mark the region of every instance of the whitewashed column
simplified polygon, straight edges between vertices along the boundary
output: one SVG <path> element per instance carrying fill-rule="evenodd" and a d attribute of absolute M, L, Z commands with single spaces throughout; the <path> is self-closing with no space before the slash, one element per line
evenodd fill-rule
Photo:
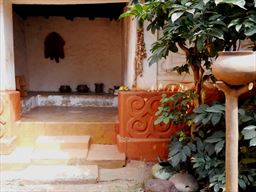
<path fill-rule="evenodd" d="M 12 9 L 12 3 L 8 0 L 0 0 L 0 91 L 13 90 L 15 90 L 15 78 L 14 59 L 14 55 L 13 36 L 13 30 Z"/>
<path fill-rule="evenodd" d="M 125 50 L 125 59 L 123 68 L 124 84 L 130 87 L 131 89 L 135 73 L 134 64 L 135 55 L 136 51 L 136 38 L 137 22 L 135 18 L 128 17 L 130 18 L 125 18 L 125 21 L 126 23 L 124 27 L 125 33 Z"/>

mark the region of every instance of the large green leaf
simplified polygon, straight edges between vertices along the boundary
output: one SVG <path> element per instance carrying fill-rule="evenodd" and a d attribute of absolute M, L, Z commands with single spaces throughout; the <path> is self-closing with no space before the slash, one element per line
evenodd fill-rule
<path fill-rule="evenodd" d="M 239 179 L 238 183 L 239 181 L 239 185 L 244 191 L 246 188 L 246 184 L 243 179 Z"/>
<path fill-rule="evenodd" d="M 250 146 L 256 146 L 256 138 L 254 138 L 250 140 Z"/>
<path fill-rule="evenodd" d="M 181 154 L 180 152 L 175 155 L 171 157 L 171 163 L 173 167 L 176 167 L 181 161 L 181 157 L 182 159 Z"/>
<path fill-rule="evenodd" d="M 249 140 L 255 138 L 256 138 L 256 126 L 252 125 L 245 127 L 242 131 L 241 133 L 243 134 L 245 140 Z"/>
<path fill-rule="evenodd" d="M 251 36 L 256 34 L 256 24 L 255 26 L 247 29 L 245 29 L 245 35 L 247 36 Z"/>
<path fill-rule="evenodd" d="M 173 23 L 174 22 L 181 17 L 184 13 L 184 11 L 178 11 L 180 12 L 176 12 L 171 15 L 171 19 Z"/>
<path fill-rule="evenodd" d="M 205 140 L 205 142 L 210 143 L 216 143 L 221 141 L 224 140 L 225 134 L 223 131 L 218 131 L 216 132 L 215 132 L 209 137 Z"/>
<path fill-rule="evenodd" d="M 214 126 L 215 126 L 220 122 L 222 115 L 219 113 L 214 113 L 211 119 L 211 121 L 213 125 Z"/>
<path fill-rule="evenodd" d="M 205 125 L 209 123 L 210 122 L 213 115 L 214 114 L 210 114 L 206 115 L 204 119 L 202 121 L 203 125 Z"/>
<path fill-rule="evenodd" d="M 206 139 L 205 142 L 210 143 L 215 143 L 219 142 L 223 140 L 222 138 L 214 137 L 210 137 Z"/>
<path fill-rule="evenodd" d="M 246 0 L 215 0 L 216 5 L 217 4 L 222 3 L 226 3 L 236 5 L 244 9 L 246 8 L 244 7 L 246 2 L 244 1 Z"/>
<path fill-rule="evenodd" d="M 215 151 L 217 154 L 221 151 L 223 150 L 225 142 L 226 141 L 222 140 L 218 142 L 215 146 Z"/>
<path fill-rule="evenodd" d="M 206 37 L 202 35 L 198 37 L 196 41 L 196 46 L 199 52 L 201 52 L 205 46 L 205 43 Z"/>
<path fill-rule="evenodd" d="M 184 146 L 183 149 L 183 150 L 186 155 L 186 156 L 190 156 L 191 155 L 191 151 L 189 147 L 188 146 Z"/>
<path fill-rule="evenodd" d="M 197 114 L 193 120 L 195 124 L 200 124 L 205 117 L 205 114 L 199 114 L 198 116 Z"/>
<path fill-rule="evenodd" d="M 224 110 L 225 112 L 225 107 L 223 105 L 217 104 L 215 105 L 214 105 L 206 109 L 206 112 L 215 113 L 223 113 Z"/>
<path fill-rule="evenodd" d="M 194 113 L 204 113 L 205 111 L 209 106 L 205 104 L 201 104 L 201 105 L 193 110 Z"/>

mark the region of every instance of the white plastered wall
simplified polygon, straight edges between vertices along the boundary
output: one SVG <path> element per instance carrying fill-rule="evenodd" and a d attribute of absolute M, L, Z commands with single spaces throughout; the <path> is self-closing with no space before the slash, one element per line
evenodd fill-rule
<path fill-rule="evenodd" d="M 125 18 L 127 29 L 125 27 L 126 33 L 124 34 L 126 41 L 124 42 L 128 45 L 125 45 L 126 54 L 124 70 L 124 84 L 131 88 L 133 84 L 134 80 L 135 73 L 134 66 L 136 50 L 137 38 L 137 20 L 134 18 Z M 141 77 L 138 77 L 137 82 L 137 89 L 147 90 L 152 88 L 152 87 L 156 88 L 157 84 L 157 64 L 152 64 L 154 65 L 149 66 L 148 62 L 148 58 L 151 56 L 150 47 L 151 49 L 151 44 L 156 40 L 157 36 L 145 30 L 144 32 L 144 36 L 147 55 L 147 58 L 144 59 L 143 64 L 143 73 Z M 147 26 L 146 23 L 145 26 Z"/>
<path fill-rule="evenodd" d="M 157 34 L 153 34 L 149 31 L 146 31 L 146 29 L 144 29 L 144 38 L 146 49 L 147 57 L 143 62 L 143 76 L 138 78 L 137 86 L 138 84 L 138 89 L 145 89 L 147 90 L 152 89 L 156 89 L 157 87 L 157 63 L 153 63 L 150 67 L 148 58 L 152 55 L 151 51 L 150 51 L 152 43 L 156 41 L 157 39 Z M 145 28 L 149 25 L 148 24 L 147 22 L 144 24 Z"/>
<path fill-rule="evenodd" d="M 19 18 L 14 20 L 19 23 L 15 25 L 15 34 L 20 38 L 15 41 L 16 65 L 17 73 L 24 73 L 27 83 L 28 90 L 33 91 L 58 91 L 60 85 L 70 85 L 75 92 L 77 84 L 87 84 L 93 92 L 94 90 L 94 83 L 101 82 L 105 84 L 105 91 L 116 85 L 120 85 L 122 79 L 121 75 L 122 71 L 121 48 L 121 28 L 122 26 L 120 21 L 111 21 L 106 18 L 96 18 L 94 21 L 87 18 L 75 18 L 73 22 L 62 17 L 50 17 L 46 19 L 42 17 L 29 17 L 24 22 Z M 53 31 L 57 32 L 61 35 L 65 42 L 64 50 L 65 54 L 65 58 L 58 63 L 53 60 L 44 58 L 44 41 L 46 36 Z M 25 24 L 24 28 L 26 40 L 26 52 L 24 52 L 22 45 L 22 22 Z M 24 58 L 23 54 L 27 54 L 25 60 L 20 60 L 19 57 Z M 24 64 L 25 61 L 28 65 Z M 25 69 L 27 67 L 27 73 Z"/>
<path fill-rule="evenodd" d="M 24 20 L 20 18 L 17 14 L 13 13 L 13 22 L 14 40 L 14 51 L 15 69 L 15 75 L 25 75 L 28 74 L 27 60 L 27 50 L 25 32 L 25 24 Z M 28 75 L 26 77 L 26 81 L 29 81 L 28 76 Z"/>
<path fill-rule="evenodd" d="M 11 90 L 16 90 L 15 79 L 14 51 L 13 38 L 13 33 L 12 8 L 12 4 L 84 4 L 107 3 L 111 3 L 130 2 L 127 0 L 0 0 L 0 91 Z"/>
<path fill-rule="evenodd" d="M 186 61 L 184 53 L 181 50 L 177 53 L 169 53 L 169 56 L 165 59 L 160 60 L 160 61 L 149 66 L 149 62 L 148 58 L 153 54 L 150 51 L 152 44 L 158 39 L 158 34 L 153 34 L 149 31 L 146 30 L 148 23 L 145 23 L 144 28 L 144 36 L 147 54 L 147 58 L 143 62 L 143 73 L 142 77 L 138 77 L 137 84 L 137 88 L 145 90 L 156 89 L 158 88 L 160 84 L 164 86 L 168 84 L 177 84 L 181 82 L 193 82 L 193 78 L 191 74 L 184 74 L 180 75 L 173 71 L 172 70 L 174 66 L 185 64 Z M 134 63 L 136 48 L 136 35 L 137 23 L 136 19 L 130 19 L 130 24 L 128 30 L 128 48 L 125 78 L 125 84 L 131 87 L 133 82 L 134 76 Z"/>
<path fill-rule="evenodd" d="M 178 53 L 174 53 L 170 52 L 168 57 L 164 60 L 160 60 L 158 63 L 157 81 L 158 87 L 161 83 L 163 86 L 169 84 L 190 83 L 193 82 L 193 76 L 191 71 L 188 75 L 188 73 L 179 74 L 175 71 L 173 71 L 173 69 L 174 67 L 184 65 L 186 62 L 186 60 L 184 52 L 180 50 Z"/>
<path fill-rule="evenodd" d="M 0 55 L 1 66 L 0 77 L 1 81 L 0 88 L 2 90 L 15 89 L 15 86 L 13 54 L 12 16 L 12 11 L 11 9 L 12 3 L 17 4 L 77 4 L 94 3 L 129 2 L 126 0 L 61 0 L 0 0 Z M 174 61 L 177 57 L 178 61 L 180 56 L 172 55 L 170 60 L 164 61 L 167 65 L 163 68 L 163 62 L 153 65 L 149 68 L 147 60 L 144 61 L 144 70 L 143 77 L 138 79 L 138 88 L 144 89 L 148 89 L 151 87 L 157 86 L 161 83 L 167 84 L 170 82 L 176 82 L 182 80 L 187 81 L 191 80 L 191 77 L 185 77 L 185 78 L 178 76 L 173 72 L 170 71 L 170 67 L 176 66 L 174 65 L 178 62 Z M 125 84 L 131 87 L 134 77 L 134 63 L 136 40 L 136 21 L 132 20 L 128 28 L 128 38 L 127 45 L 128 49 L 127 58 L 127 62 L 123 69 L 124 75 L 124 84 Z M 145 36 L 148 55 L 149 57 L 150 55 L 149 51 L 151 44 L 155 41 L 155 37 L 149 32 L 145 32 Z M 8 36 L 8 38 L 4 37 Z"/>

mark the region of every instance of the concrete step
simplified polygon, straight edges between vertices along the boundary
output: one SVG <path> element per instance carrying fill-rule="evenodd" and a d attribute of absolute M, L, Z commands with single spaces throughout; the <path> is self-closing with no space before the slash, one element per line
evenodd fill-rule
<path fill-rule="evenodd" d="M 5 155 L 9 154 L 15 149 L 17 142 L 17 136 L 11 136 L 9 137 L 4 137 L 0 139 L 0 155 Z"/>
<path fill-rule="evenodd" d="M 51 150 L 43 149 L 35 149 L 31 157 L 31 162 L 34 164 L 44 164 L 48 165 L 55 164 L 76 165 L 86 164 L 86 160 L 88 151 L 87 149 L 55 149 Z"/>
<path fill-rule="evenodd" d="M 34 148 L 16 148 L 14 151 L 9 154 L 5 155 L 0 155 L 0 170 L 17 170 L 26 168 L 31 162 L 31 159 L 30 159 L 33 149 Z"/>
<path fill-rule="evenodd" d="M 87 164 L 95 164 L 102 168 L 119 168 L 125 166 L 126 158 L 124 153 L 120 153 L 118 150 L 116 145 L 108 145 L 92 144 L 90 147 L 87 158 Z"/>
<path fill-rule="evenodd" d="M 99 175 L 98 167 L 95 165 L 76 166 L 68 165 L 32 165 L 19 172 L 9 171 L 5 171 L 0 174 L 4 177 L 1 178 L 1 183 L 6 184 L 12 182 L 21 185 L 32 185 L 55 184 L 92 184 L 97 183 Z"/>
<path fill-rule="evenodd" d="M 77 136 L 90 135 L 90 143 L 95 144 L 116 144 L 115 135 L 115 121 L 109 122 L 71 122 L 73 121 L 67 122 L 54 122 L 34 121 L 28 122 L 20 121 L 16 122 L 16 126 L 18 133 L 19 139 L 18 146 L 28 146 L 35 145 L 36 139 L 42 135 L 53 136 L 58 136 L 75 135 Z"/>
<path fill-rule="evenodd" d="M 36 141 L 36 148 L 39 149 L 50 149 L 48 150 L 57 149 L 88 149 L 90 140 L 90 136 L 84 135 L 82 136 L 39 136 Z"/>

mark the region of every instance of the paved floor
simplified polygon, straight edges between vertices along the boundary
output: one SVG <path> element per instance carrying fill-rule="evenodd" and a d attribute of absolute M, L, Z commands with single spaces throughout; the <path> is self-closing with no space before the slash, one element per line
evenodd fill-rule
<path fill-rule="evenodd" d="M 24 122 L 40 121 L 47 122 L 115 122 L 117 114 L 117 108 L 111 107 L 37 107 L 22 115 L 21 121 Z"/>
<path fill-rule="evenodd" d="M 141 161 L 130 161 L 125 168 L 111 169 L 99 169 L 99 174 L 98 183 L 92 184 L 83 184 L 83 182 L 70 184 L 68 179 L 66 183 L 55 183 L 45 184 L 35 182 L 40 179 L 40 175 L 38 176 L 34 172 L 35 177 L 34 184 L 30 182 L 26 182 L 26 175 L 24 174 L 27 170 L 23 171 L 1 172 L 0 174 L 1 178 L 0 189 L 1 192 L 143 192 L 143 185 L 151 176 L 151 169 L 152 165 Z M 50 178 L 52 178 L 51 173 L 48 173 Z M 44 174 L 44 176 L 48 174 Z"/>

